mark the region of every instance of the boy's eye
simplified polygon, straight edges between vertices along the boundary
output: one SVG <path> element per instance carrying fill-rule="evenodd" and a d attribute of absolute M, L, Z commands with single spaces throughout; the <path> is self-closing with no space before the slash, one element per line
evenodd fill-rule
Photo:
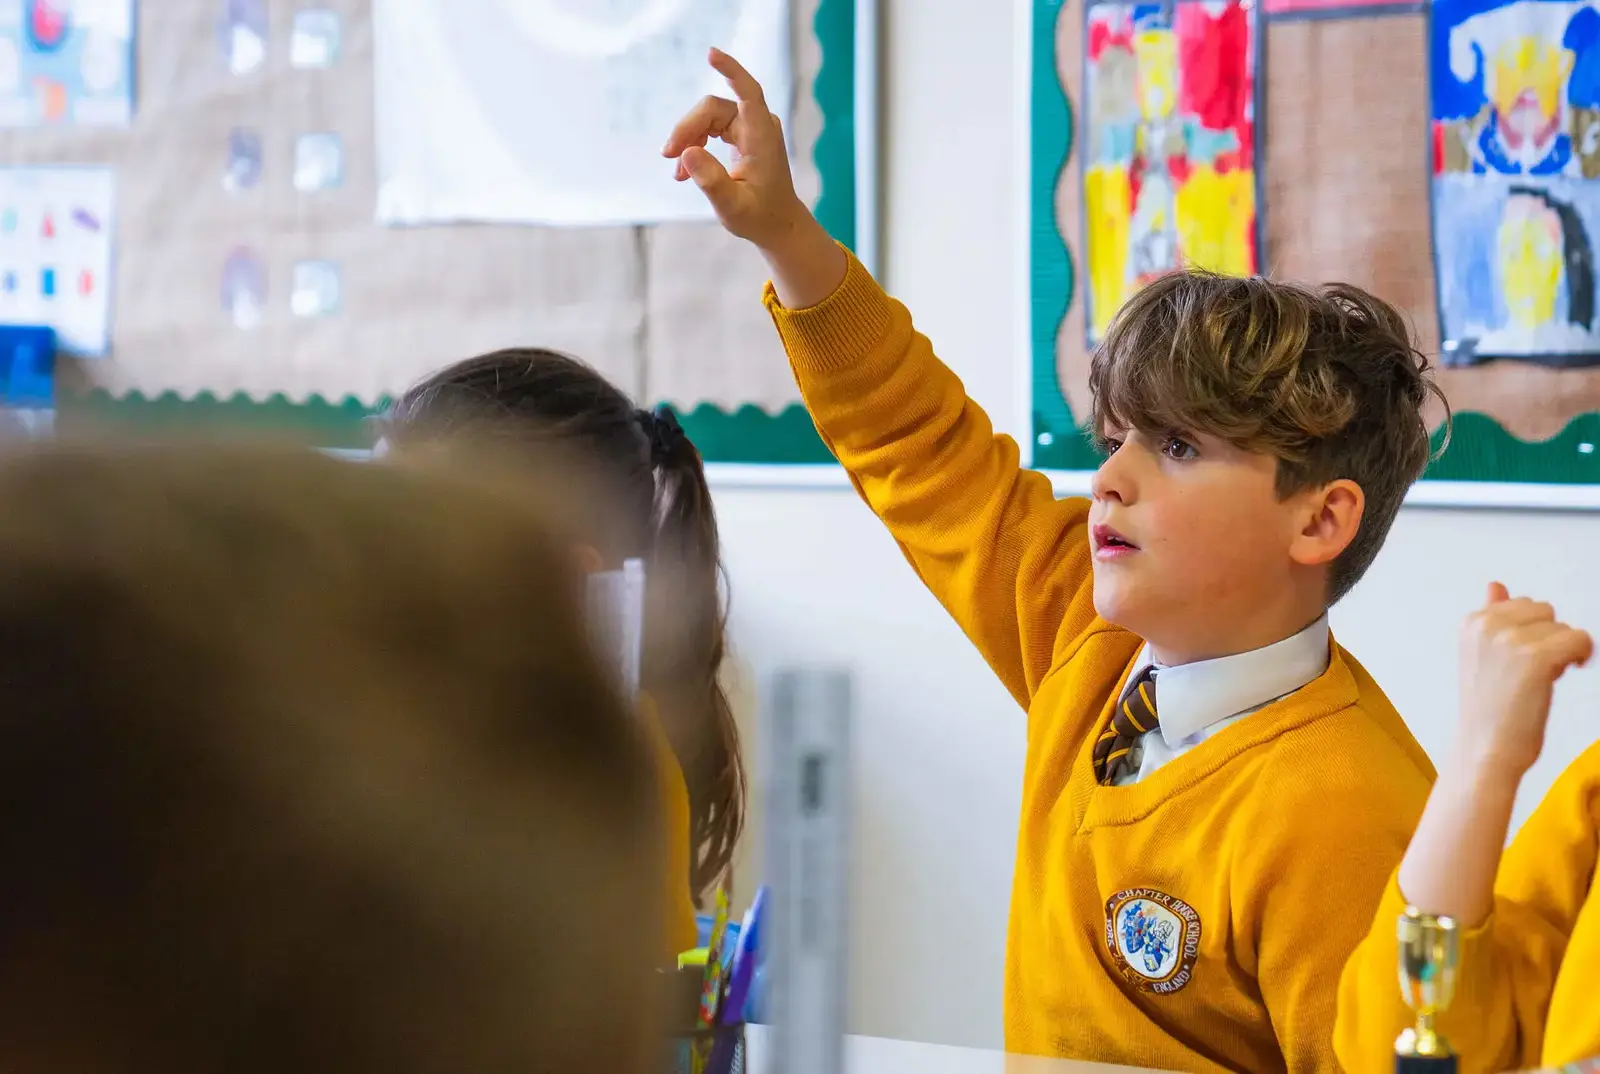
<path fill-rule="evenodd" d="M 1165 441 L 1162 449 L 1164 454 L 1176 460 L 1188 460 L 1198 457 L 1198 452 L 1189 442 L 1177 436 L 1169 436 Z"/>
<path fill-rule="evenodd" d="M 1104 456 L 1108 456 L 1114 453 L 1122 446 L 1122 440 L 1102 435 L 1095 437 L 1095 445 L 1100 454 Z"/>

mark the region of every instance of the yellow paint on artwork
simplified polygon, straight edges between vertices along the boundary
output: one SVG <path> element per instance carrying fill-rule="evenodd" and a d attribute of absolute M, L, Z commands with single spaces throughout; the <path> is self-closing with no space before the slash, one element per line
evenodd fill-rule
<path fill-rule="evenodd" d="M 1490 65 L 1487 94 L 1500 116 L 1510 116 L 1522 95 L 1531 92 L 1537 102 L 1540 115 L 1547 121 L 1555 119 L 1568 74 L 1574 63 L 1573 53 L 1556 42 L 1533 36 L 1513 36 L 1496 46 Z"/>
<path fill-rule="evenodd" d="M 1253 274 L 1251 224 L 1254 217 L 1254 176 L 1252 171 L 1235 168 L 1220 173 L 1208 164 L 1194 166 L 1176 193 L 1177 228 L 1182 255 L 1186 265 L 1230 275 Z"/>
<path fill-rule="evenodd" d="M 1561 222 L 1555 212 L 1532 198 L 1514 197 L 1508 200 L 1504 216 L 1497 232 L 1497 253 L 1504 297 L 1510 322 L 1521 328 L 1534 329 L 1554 320 L 1562 268 L 1563 250 Z"/>
<path fill-rule="evenodd" d="M 1088 281 L 1090 290 L 1091 334 L 1097 339 L 1103 334 L 1111 319 L 1128 296 L 1127 271 L 1131 208 L 1131 190 L 1128 173 L 1122 165 L 1089 167 L 1084 178 L 1086 248 L 1089 254 Z"/>
<path fill-rule="evenodd" d="M 1177 98 L 1177 38 L 1170 29 L 1151 29 L 1138 32 L 1133 37 L 1133 46 L 1137 67 L 1138 96 L 1142 118 L 1147 121 L 1164 118 L 1174 111 Z"/>

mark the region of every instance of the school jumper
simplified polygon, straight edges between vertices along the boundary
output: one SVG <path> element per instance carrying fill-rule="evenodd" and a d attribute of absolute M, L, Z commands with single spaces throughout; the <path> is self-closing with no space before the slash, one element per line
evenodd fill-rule
<path fill-rule="evenodd" d="M 658 785 L 660 820 L 664 828 L 666 933 L 665 965 L 675 965 L 677 954 L 696 947 L 698 943 L 696 912 L 689 881 L 691 857 L 689 796 L 680 764 L 662 723 L 657 705 L 648 695 L 640 695 L 638 709 L 646 730 Z"/>
<path fill-rule="evenodd" d="M 1595 984 L 1600 965 L 1600 894 L 1594 887 L 1600 843 L 1600 743 L 1587 749 L 1558 779 L 1506 850 L 1496 877 L 1493 910 L 1484 925 L 1461 933 L 1458 984 L 1453 1004 L 1438 1020 L 1438 1027 L 1458 1054 L 1461 1074 L 1561 1066 L 1600 1056 L 1600 991 Z M 1393 1070 L 1394 1039 L 1416 1019 L 1400 998 L 1397 982 L 1397 920 L 1407 905 L 1396 878 L 1391 880 L 1367 935 L 1343 973 L 1335 1039 L 1338 1056 L 1350 1074 Z"/>
<path fill-rule="evenodd" d="M 1176 1070 L 1323 1071 L 1333 1069 L 1332 1033 L 1339 972 L 1363 934 L 1424 803 L 1434 773 L 1425 755 L 1366 671 L 1331 640 L 1326 669 L 1306 686 L 1219 730 L 1130 786 L 1100 786 L 1091 756 L 1138 661 L 1143 641 L 1095 615 L 1086 499 L 1055 500 L 1047 477 L 1020 469 L 1016 443 L 999 435 L 894 301 L 852 256 L 842 286 L 816 308 L 787 311 L 769 286 L 765 297 L 818 430 L 912 565 L 1030 715 L 1005 977 L 1004 1022 L 1008 1050 Z"/>

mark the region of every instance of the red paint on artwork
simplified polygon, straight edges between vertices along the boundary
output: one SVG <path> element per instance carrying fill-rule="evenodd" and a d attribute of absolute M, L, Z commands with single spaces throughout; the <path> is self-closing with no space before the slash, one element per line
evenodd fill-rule
<path fill-rule="evenodd" d="M 1217 168 L 1219 172 L 1234 167 L 1250 170 L 1254 168 L 1254 124 L 1252 120 L 1246 120 L 1236 125 L 1235 130 L 1238 141 L 1238 149 L 1218 154 Z"/>
<path fill-rule="evenodd" d="M 1133 27 L 1131 18 L 1115 16 L 1101 17 L 1102 13 L 1097 13 L 1090 21 L 1087 51 L 1088 57 L 1091 62 L 1098 60 L 1104 50 L 1109 47 L 1116 47 L 1128 50 L 1132 48 Z"/>
<path fill-rule="evenodd" d="M 1433 174 L 1438 175 L 1443 174 L 1445 163 L 1445 148 L 1446 130 L 1444 124 L 1434 120 L 1431 131 Z"/>
<path fill-rule="evenodd" d="M 1197 117 L 1203 127 L 1218 131 L 1238 127 L 1249 121 L 1253 90 L 1253 64 L 1250 49 L 1250 15 L 1239 3 L 1229 3 L 1213 16 L 1202 3 L 1177 4 L 1174 13 L 1174 31 L 1177 38 L 1180 76 L 1179 105 L 1182 112 Z"/>

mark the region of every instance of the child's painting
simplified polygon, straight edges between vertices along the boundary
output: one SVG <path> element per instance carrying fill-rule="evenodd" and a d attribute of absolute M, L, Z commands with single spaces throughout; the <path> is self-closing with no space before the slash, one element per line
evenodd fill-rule
<path fill-rule="evenodd" d="M 1187 265 L 1230 274 L 1252 274 L 1258 269 L 1256 147 L 1257 15 L 1253 0 L 1179 0 L 1169 3 L 1099 3 L 1088 6 L 1085 45 L 1083 182 L 1089 339 L 1098 340 L 1125 301 L 1151 278 Z"/>
<path fill-rule="evenodd" d="M 1433 225 L 1442 350 L 1446 364 L 1464 366 L 1495 358 L 1517 359 L 1557 367 L 1600 366 L 1600 321 L 1597 317 L 1596 241 L 1600 241 L 1600 2 L 1563 0 L 1434 0 L 1430 33 Z"/>
<path fill-rule="evenodd" d="M 46 325 L 55 331 L 61 352 L 78 358 L 104 357 L 109 350 L 116 172 L 106 167 L 60 167 L 0 166 L 0 325 Z"/>
<path fill-rule="evenodd" d="M 0 0 L 0 127 L 32 127 L 52 125 L 128 126 L 133 112 L 134 46 L 135 21 L 133 0 Z"/>

